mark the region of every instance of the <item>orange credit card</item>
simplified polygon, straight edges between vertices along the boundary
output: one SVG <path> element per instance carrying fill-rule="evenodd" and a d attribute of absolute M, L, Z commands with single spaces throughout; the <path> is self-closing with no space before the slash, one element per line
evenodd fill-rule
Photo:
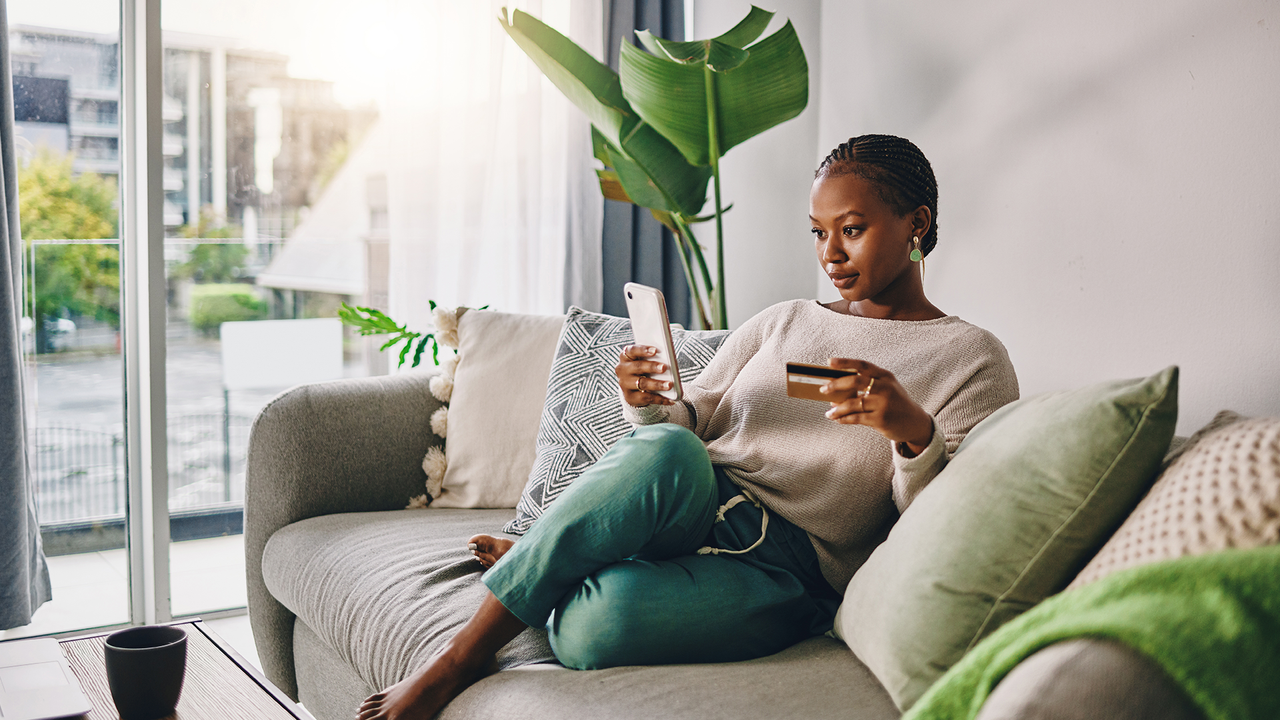
<path fill-rule="evenodd" d="M 786 363 L 787 393 L 790 397 L 830 402 L 828 397 L 819 392 L 820 388 L 832 380 L 837 378 L 858 374 L 854 371 L 832 368 L 828 366 L 803 363 Z"/>

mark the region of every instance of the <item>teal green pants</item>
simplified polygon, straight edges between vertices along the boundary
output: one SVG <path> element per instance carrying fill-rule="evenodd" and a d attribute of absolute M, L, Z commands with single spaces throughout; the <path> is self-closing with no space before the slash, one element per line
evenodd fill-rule
<path fill-rule="evenodd" d="M 502 604 L 531 627 L 547 627 L 553 652 L 564 665 L 584 670 L 627 665 L 736 661 L 768 655 L 830 629 L 840 597 L 823 578 L 812 544 L 804 531 L 770 512 L 764 540 L 760 545 L 762 510 L 751 502 L 737 502 L 723 512 L 724 520 L 717 523 L 717 512 L 742 492 L 710 460 L 702 440 L 683 427 L 664 424 L 641 427 L 620 441 L 564 492 L 513 547 L 482 578 Z M 753 549 L 743 554 L 694 554 L 704 546 L 730 550 Z"/>

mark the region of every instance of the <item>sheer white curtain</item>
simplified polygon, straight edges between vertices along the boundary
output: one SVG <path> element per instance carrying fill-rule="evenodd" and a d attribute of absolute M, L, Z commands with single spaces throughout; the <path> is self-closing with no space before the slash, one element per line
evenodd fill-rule
<path fill-rule="evenodd" d="M 429 325 L 428 298 L 446 305 L 488 306 L 505 311 L 558 314 L 570 303 L 598 309 L 600 302 L 600 234 L 602 203 L 594 175 L 587 121 L 538 70 L 504 32 L 497 19 L 504 2 L 401 2 L 395 19 L 405 60 L 390 71 L 392 92 L 383 116 L 388 167 L 388 217 L 391 248 L 390 312 L 415 328 Z M 602 41 L 601 0 L 537 0 L 516 5 L 549 23 L 599 58 Z"/>

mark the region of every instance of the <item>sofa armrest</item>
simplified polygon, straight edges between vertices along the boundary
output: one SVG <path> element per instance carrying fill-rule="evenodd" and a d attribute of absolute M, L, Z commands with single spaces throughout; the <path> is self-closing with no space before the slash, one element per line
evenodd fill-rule
<path fill-rule="evenodd" d="M 261 562 L 266 541 L 280 528 L 307 518 L 336 513 L 403 509 L 410 498 L 425 492 L 425 475 L 420 464 L 428 448 L 444 441 L 430 432 L 429 417 L 441 404 L 429 391 L 430 372 L 411 372 L 393 376 L 342 380 L 298 386 L 276 397 L 259 413 L 251 428 L 246 468 L 244 535 L 249 615 L 255 643 L 265 673 L 271 681 L 296 700 L 297 690 L 293 659 L 293 614 L 271 596 L 264 583 Z"/>
<path fill-rule="evenodd" d="M 1156 662 L 1121 642 L 1100 638 L 1080 638 L 1059 642 L 1040 650 L 1017 665 L 994 688 L 977 716 L 977 720 L 1086 720 L 1094 718 L 1117 720 L 1142 720 L 1153 718 L 1164 720 L 1205 720 L 1205 716 L 1182 689 Z"/>

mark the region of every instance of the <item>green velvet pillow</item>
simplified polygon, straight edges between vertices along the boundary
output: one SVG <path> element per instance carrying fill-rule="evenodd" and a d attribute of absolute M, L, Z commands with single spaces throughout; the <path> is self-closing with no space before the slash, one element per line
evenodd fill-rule
<path fill-rule="evenodd" d="M 902 710 L 909 708 L 928 687 L 983 637 L 1063 587 L 1073 578 L 1130 512 L 1153 481 L 1173 435 L 1177 411 L 1177 367 L 1170 367 L 1149 378 L 1114 382 L 1022 399 L 999 410 L 973 428 L 945 468 L 907 509 L 889 535 L 851 579 L 834 630 L 867 665 Z"/>

